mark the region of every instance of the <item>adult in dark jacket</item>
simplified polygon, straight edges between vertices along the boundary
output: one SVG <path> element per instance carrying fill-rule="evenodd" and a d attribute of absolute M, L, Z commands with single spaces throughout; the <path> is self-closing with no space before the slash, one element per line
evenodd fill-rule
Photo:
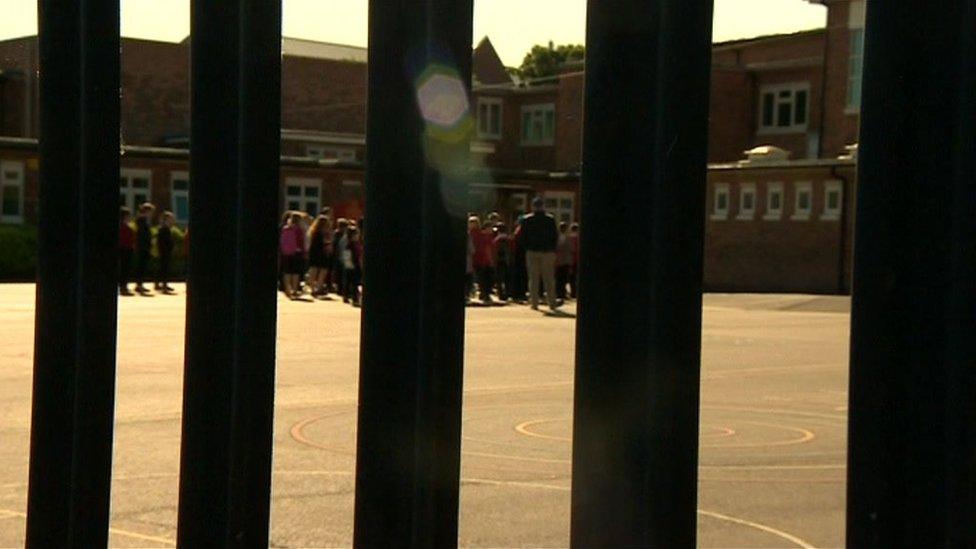
<path fill-rule="evenodd" d="M 532 201 L 533 212 L 525 217 L 522 223 L 520 235 L 520 241 L 526 252 L 526 263 L 531 307 L 537 310 L 539 302 L 539 281 L 541 276 L 544 283 L 547 301 L 550 309 L 555 310 L 559 305 L 556 298 L 555 266 L 556 260 L 556 250 L 558 239 L 558 232 L 555 219 L 544 210 L 544 202 L 541 197 L 537 197 Z"/>

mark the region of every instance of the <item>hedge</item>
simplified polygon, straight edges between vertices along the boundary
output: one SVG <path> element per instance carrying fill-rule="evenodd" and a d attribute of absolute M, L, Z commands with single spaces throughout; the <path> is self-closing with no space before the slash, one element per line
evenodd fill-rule
<path fill-rule="evenodd" d="M 6 225 L 0 224 L 0 282 L 33 282 L 36 276 L 37 242 L 37 234 L 36 227 L 25 225 Z M 185 273 L 185 262 L 183 240 L 183 233 L 179 231 L 174 231 L 174 251 L 170 276 L 175 280 L 182 279 Z M 154 250 L 153 258 L 150 263 L 148 278 L 151 282 L 155 275 L 157 263 Z"/>
<path fill-rule="evenodd" d="M 31 281 L 35 280 L 36 264 L 37 234 L 35 227 L 24 225 L 0 225 L 0 281 Z"/>

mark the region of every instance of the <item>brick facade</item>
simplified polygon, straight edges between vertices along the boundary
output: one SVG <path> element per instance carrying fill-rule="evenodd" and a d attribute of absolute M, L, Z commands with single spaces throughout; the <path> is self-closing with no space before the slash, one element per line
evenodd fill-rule
<path fill-rule="evenodd" d="M 852 30 L 858 22 L 851 0 L 825 0 L 829 8 L 828 29 L 715 44 L 713 51 L 705 255 L 705 287 L 711 291 L 847 292 L 850 288 L 856 163 L 836 157 L 857 140 L 858 114 L 847 106 Z M 477 116 L 480 98 L 501 104 L 500 136 L 478 135 L 472 146 L 473 172 L 467 212 L 498 211 L 510 225 L 536 195 L 543 197 L 560 220 L 579 220 L 584 78 L 582 63 L 542 82 L 514 84 L 506 75 L 489 41 L 483 39 L 475 53 L 476 76 L 471 105 Z M 281 208 L 313 210 L 329 204 L 337 217 L 359 218 L 363 215 L 366 75 L 365 54 L 360 48 L 303 42 L 282 57 L 282 121 Z M 186 146 L 189 123 L 188 45 L 125 38 L 122 47 L 122 135 L 127 145 Z M 0 42 L 0 133 L 36 136 L 36 37 Z M 123 169 L 143 170 L 151 180 L 151 199 L 160 209 L 173 209 L 172 178 L 189 169 L 186 150 L 130 146 L 122 160 Z M 0 160 L 23 171 L 22 218 L 29 223 L 36 219 L 37 175 L 36 141 L 0 140 Z M 805 124 L 785 127 L 764 126 L 764 95 L 785 90 L 806 90 Z M 534 105 L 553 105 L 553 142 L 535 146 L 523 143 L 523 108 Z M 745 149 L 769 144 L 792 152 L 791 161 L 739 162 Z M 782 215 L 771 220 L 767 214 L 770 187 L 781 188 Z M 794 216 L 798 193 L 806 190 L 810 213 L 804 220 Z M 840 191 L 836 217 L 827 212 L 828 193 Z M 326 58 L 314 54 L 326 50 L 352 52 L 352 57 Z M 724 215 L 716 215 L 716 194 L 726 192 Z M 751 192 L 753 209 L 743 208 L 743 191 Z M 338 161 L 307 158 L 312 153 Z"/>
<path fill-rule="evenodd" d="M 859 21 L 851 21 L 851 0 L 829 0 L 828 4 L 827 39 L 827 56 L 829 60 L 826 69 L 825 92 L 826 96 L 825 123 L 827 130 L 824 135 L 823 150 L 823 157 L 835 156 L 844 152 L 846 146 L 858 142 L 859 120 L 859 108 L 849 108 L 847 103 L 851 48 L 852 24 L 857 25 Z"/>

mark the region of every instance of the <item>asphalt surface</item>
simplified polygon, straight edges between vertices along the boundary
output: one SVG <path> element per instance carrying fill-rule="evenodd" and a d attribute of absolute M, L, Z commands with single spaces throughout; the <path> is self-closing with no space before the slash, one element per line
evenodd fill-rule
<path fill-rule="evenodd" d="M 848 302 L 845 298 L 772 295 L 708 295 L 704 310 L 699 539 L 700 547 L 835 547 L 843 545 L 847 362 Z M 568 545 L 574 319 L 552 317 L 514 306 L 468 309 L 459 543 L 471 547 L 563 547 Z M 294 302 L 279 300 L 279 357 L 277 373 L 272 531 L 272 547 L 330 547 L 351 545 L 359 311 L 338 301 Z M 124 298 L 121 303 L 111 542 L 113 547 L 171 547 L 175 539 L 184 317 L 183 295 Z M 0 285 L 0 532 L 0 547 L 23 546 L 28 452 L 34 292 L 32 285 Z"/>

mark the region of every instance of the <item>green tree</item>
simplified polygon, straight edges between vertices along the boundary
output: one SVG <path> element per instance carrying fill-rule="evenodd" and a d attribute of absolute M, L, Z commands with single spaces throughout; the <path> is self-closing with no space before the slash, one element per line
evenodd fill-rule
<path fill-rule="evenodd" d="M 581 61 L 585 58 L 585 49 L 583 45 L 575 44 L 570 44 L 555 46 L 551 40 L 547 46 L 535 45 L 526 55 L 521 65 L 518 69 L 518 75 L 524 78 L 536 78 L 557 75 L 566 62 Z"/>

